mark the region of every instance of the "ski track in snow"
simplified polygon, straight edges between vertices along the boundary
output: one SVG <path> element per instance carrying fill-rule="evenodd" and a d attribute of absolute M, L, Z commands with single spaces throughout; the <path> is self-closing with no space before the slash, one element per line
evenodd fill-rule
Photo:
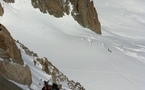
<path fill-rule="evenodd" d="M 84 40 L 89 41 L 87 42 L 91 45 L 95 42 L 99 43 L 101 45 L 105 47 L 103 48 L 107 48 L 105 49 L 112 53 L 113 52 L 110 48 L 114 47 L 119 50 L 126 54 L 127 55 L 131 57 L 137 58 L 139 60 L 145 63 L 145 50 L 144 46 L 136 45 L 132 45 L 131 41 L 129 44 L 128 42 L 129 45 L 127 47 L 123 45 L 126 45 L 122 43 L 124 42 L 118 42 L 121 40 L 115 41 L 117 40 L 111 40 L 108 42 L 109 41 L 104 42 L 106 41 L 104 40 L 99 39 L 102 37 L 97 37 L 89 36 L 80 40 Z M 139 53 L 144 53 L 142 55 Z"/>

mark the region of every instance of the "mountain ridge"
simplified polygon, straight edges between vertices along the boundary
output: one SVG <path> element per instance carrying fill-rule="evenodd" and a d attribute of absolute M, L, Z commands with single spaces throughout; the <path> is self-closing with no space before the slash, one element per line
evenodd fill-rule
<path fill-rule="evenodd" d="M 25 67 L 24 62 L 21 56 L 21 52 L 20 50 L 15 43 L 14 39 L 12 37 L 6 28 L 1 24 L 0 25 L 0 76 L 2 76 L 8 79 L 13 80 L 22 84 L 31 85 L 32 81 L 31 73 L 30 70 L 29 66 L 26 65 Z"/>
<path fill-rule="evenodd" d="M 98 89 L 106 90 L 106 88 L 110 90 L 143 90 L 145 89 L 144 85 L 145 81 L 145 66 L 143 62 L 145 61 L 144 52 L 145 45 L 143 37 L 144 33 L 143 33 L 137 30 L 141 28 L 144 32 L 144 28 L 139 26 L 141 25 L 136 22 L 130 22 L 131 20 L 127 17 L 130 17 L 130 14 L 124 15 L 122 13 L 126 14 L 127 9 L 122 7 L 118 5 L 117 1 L 95 0 L 97 4 L 98 8 L 102 14 L 100 19 L 103 21 L 102 25 L 103 35 L 99 35 L 94 33 L 87 29 L 82 27 L 75 21 L 71 15 L 67 16 L 67 15 L 61 18 L 55 18 L 54 16 L 42 13 L 41 13 L 39 9 L 34 9 L 31 4 L 31 0 L 16 0 L 15 3 L 8 4 L 3 1 L 2 6 L 4 6 L 5 12 L 0 20 L 8 29 L 11 33 L 13 37 L 21 42 L 25 45 L 31 50 L 37 52 L 40 57 L 46 56 L 54 65 L 58 67 L 60 71 L 61 71 L 70 78 L 81 83 L 87 90 L 91 90 Z M 39 62 L 36 63 L 37 68 L 34 67 L 33 60 L 35 60 L 25 54 L 24 50 L 22 50 L 22 55 L 25 62 L 31 66 L 32 72 L 32 85 L 30 86 L 32 89 L 39 90 L 43 87 L 43 81 L 48 80 L 50 76 L 45 73 L 41 68 L 41 66 Z M 69 90 L 69 88 L 65 87 L 67 84 L 62 83 L 66 90 Z M 133 39 L 127 37 L 131 32 Z M 138 12 L 131 12 L 131 15 L 140 13 Z M 135 38 L 139 36 L 143 39 L 137 38 Z M 119 3 L 123 5 L 123 1 Z M 114 33 L 114 29 L 118 34 Z M 124 16 L 127 18 L 120 18 Z M 133 2 L 138 2 L 137 0 Z M 46 60 L 43 58 L 44 62 Z M 126 2 L 130 2 L 130 0 Z M 45 66 L 43 69 L 45 70 Z"/>
<path fill-rule="evenodd" d="M 71 14 L 74 19 L 82 26 L 86 28 L 88 28 L 95 32 L 99 34 L 101 34 L 101 28 L 97 13 L 97 12 L 94 6 L 93 1 L 87 0 L 65 0 L 67 1 L 61 0 L 31 0 L 31 2 L 34 8 L 39 8 L 41 12 L 45 13 L 49 13 L 49 14 L 54 16 L 58 18 L 61 17 L 63 17 L 66 12 L 67 15 Z M 70 11 L 71 7 L 70 8 L 70 3 L 72 6 L 72 11 Z"/>

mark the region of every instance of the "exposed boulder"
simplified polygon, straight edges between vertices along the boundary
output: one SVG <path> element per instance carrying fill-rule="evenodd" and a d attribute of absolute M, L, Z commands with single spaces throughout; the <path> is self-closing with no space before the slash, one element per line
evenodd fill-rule
<path fill-rule="evenodd" d="M 8 31 L 4 26 L 0 24 L 0 57 L 4 59 L 12 58 L 13 62 L 23 65 L 24 63 L 21 57 L 21 55 L 20 51 L 16 45 L 13 39 Z"/>
<path fill-rule="evenodd" d="M 31 73 L 29 68 L 30 67 L 26 66 L 25 67 L 19 64 L 13 63 L 9 60 L 10 61 L 6 60 L 8 61 L 0 61 L 0 76 L 2 76 L 11 80 L 13 80 L 19 83 L 26 85 L 31 85 L 32 81 Z"/>
<path fill-rule="evenodd" d="M 13 90 L 11 89 L 16 90 L 22 90 L 22 89 L 13 83 L 4 78 L 5 77 L 0 76 L 0 90 Z"/>
<path fill-rule="evenodd" d="M 11 58 L 9 54 L 4 50 L 0 48 L 0 57 L 4 59 L 8 59 Z"/>

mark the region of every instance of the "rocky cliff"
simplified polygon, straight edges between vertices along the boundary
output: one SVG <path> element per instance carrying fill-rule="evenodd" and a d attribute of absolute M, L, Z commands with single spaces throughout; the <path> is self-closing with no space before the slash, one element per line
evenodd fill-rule
<path fill-rule="evenodd" d="M 9 79 L 17 82 L 22 84 L 31 85 L 32 81 L 31 73 L 29 68 L 28 66 L 24 66 L 23 67 L 24 63 L 21 57 L 21 53 L 17 46 L 16 45 L 13 38 L 11 36 L 7 29 L 2 25 L 0 23 L 0 76 L 2 76 Z"/>
<path fill-rule="evenodd" d="M 0 90 L 23 90 L 21 88 L 9 81 L 3 77 L 0 76 Z"/>
<path fill-rule="evenodd" d="M 20 51 L 16 45 L 13 38 L 11 36 L 7 29 L 2 25 L 0 23 L 0 57 L 4 59 L 9 59 L 10 57 L 13 61 L 13 62 L 23 65 L 24 63 L 21 57 L 21 55 Z"/>
<path fill-rule="evenodd" d="M 32 2 L 33 7 L 35 8 L 39 8 L 41 12 L 45 13 L 49 13 L 49 14 L 54 16 L 57 17 L 61 17 L 65 15 L 63 14 L 71 14 L 76 21 L 81 25 L 86 28 L 88 28 L 95 32 L 99 34 L 101 34 L 101 29 L 100 22 L 99 22 L 97 13 L 93 3 L 93 1 L 87 0 L 31 0 Z M 71 4 L 73 9 L 72 10 L 71 12 L 70 8 L 71 10 L 70 4 Z"/>
<path fill-rule="evenodd" d="M 63 89 L 61 83 L 68 83 L 64 86 L 66 87 L 66 85 L 69 89 L 74 90 L 85 90 L 85 88 L 78 82 L 72 81 L 74 80 L 69 80 L 69 78 L 60 71 L 59 70 L 59 69 L 52 64 L 46 57 L 42 58 L 38 57 L 37 53 L 35 53 L 27 48 L 27 47 L 18 41 L 16 41 L 27 55 L 31 57 L 33 57 L 33 64 L 36 65 L 40 64 L 42 68 L 40 68 L 44 71 L 49 75 L 51 75 L 52 79 L 53 82 L 58 84 L 58 87 L 62 90 L 66 90 L 64 89 Z"/>
<path fill-rule="evenodd" d="M 7 85 L 3 83 L 5 82 L 9 82 L 6 80 L 7 79 L 9 79 L 22 84 L 27 85 L 31 85 L 32 81 L 31 73 L 29 68 L 28 66 L 24 66 L 23 67 L 24 63 L 22 59 L 20 49 L 19 50 L 17 46 L 14 41 L 14 40 L 11 36 L 7 29 L 1 24 L 0 25 L 0 77 L 2 77 L 4 78 L 2 80 L 1 78 L 0 78 L 2 81 L 1 82 L 3 85 L 0 86 L 0 89 L 5 90 L 3 89 L 8 90 L 11 88 L 12 89 L 16 88 L 14 89 L 17 90 L 21 90 L 21 89 L 15 86 L 16 87 L 12 86 L 7 86 Z M 0 16 L 2 16 L 4 12 L 3 8 L 2 7 L 1 2 L 0 5 Z M 14 0 L 5 0 L 3 1 L 10 2 L 14 2 Z M 6 78 L 5 80 L 4 77 L 5 78 Z"/>
<path fill-rule="evenodd" d="M 64 14 L 65 13 L 69 14 L 68 1 L 69 0 L 66 0 L 66 2 L 63 0 L 31 0 L 32 2 L 33 7 L 35 8 L 39 8 L 41 12 L 46 13 L 48 12 L 50 15 L 54 15 L 56 17 L 62 17 Z"/>
<path fill-rule="evenodd" d="M 1 2 L 0 5 L 0 16 L 2 16 L 4 12 L 3 8 L 2 7 Z"/>
<path fill-rule="evenodd" d="M 87 0 L 31 0 L 32 6 L 35 8 L 39 8 L 41 12 L 45 13 L 49 13 L 49 14 L 54 16 L 58 18 L 61 17 L 63 17 L 66 13 L 67 15 L 71 14 L 74 19 L 82 26 L 86 28 L 88 28 L 97 33 L 97 34 L 101 34 L 101 26 L 99 21 L 98 18 L 97 12 L 94 6 L 93 1 Z M 3 0 L 6 2 L 10 3 L 14 3 L 16 1 L 14 0 Z M 0 16 L 1 14 L 2 9 L 0 12 Z M 72 5 L 72 10 L 70 10 L 71 8 Z M 1 4 L 0 6 L 1 8 Z"/>
<path fill-rule="evenodd" d="M 75 20 L 84 27 L 88 28 L 95 32 L 99 34 L 101 34 L 101 30 L 100 23 L 98 19 L 98 16 L 95 8 L 94 5 L 93 1 L 90 2 L 90 0 L 70 0 L 71 4 L 72 2 L 73 7 L 73 11 L 71 13 Z"/>

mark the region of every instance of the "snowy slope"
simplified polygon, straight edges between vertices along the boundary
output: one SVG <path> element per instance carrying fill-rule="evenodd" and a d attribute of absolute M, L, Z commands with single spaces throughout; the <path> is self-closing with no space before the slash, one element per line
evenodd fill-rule
<path fill-rule="evenodd" d="M 94 0 L 94 3 L 99 15 L 99 19 L 102 25 L 102 29 L 103 35 L 98 35 L 89 30 L 82 27 L 76 22 L 74 21 L 72 17 L 67 15 L 62 18 L 56 18 L 47 14 L 41 13 L 38 9 L 34 9 L 31 5 L 31 2 L 28 0 L 16 0 L 16 4 L 9 4 L 5 3 L 1 0 L 2 4 L 4 8 L 5 12 L 3 16 L 0 20 L 0 22 L 4 24 L 11 33 L 13 37 L 21 42 L 31 50 L 35 51 L 41 57 L 46 57 L 61 71 L 71 79 L 75 81 L 79 82 L 88 90 L 145 90 L 145 29 L 145 20 L 145 10 L 143 9 L 145 5 L 145 1 L 141 0 L 136 1 L 134 0 L 123 1 L 117 0 Z M 37 69 L 38 76 L 33 76 L 33 81 L 39 80 L 39 76 L 44 79 L 47 79 L 47 75 L 39 74 L 39 69 L 31 67 L 33 68 L 31 70 L 35 73 L 35 69 Z M 32 88 L 38 90 L 42 87 L 33 82 Z M 23 54 L 23 58 L 26 60 L 32 59 Z M 29 64 L 31 62 L 25 62 Z"/>
<path fill-rule="evenodd" d="M 94 3 L 96 7 L 99 14 L 99 19 L 102 25 L 102 28 L 104 32 L 108 32 L 109 30 L 109 33 L 116 34 L 120 36 L 137 39 L 144 39 L 145 37 L 145 29 L 144 31 L 145 25 L 144 27 L 145 21 L 145 9 L 144 11 L 145 6 L 145 2 L 142 0 L 137 0 L 139 1 L 133 0 L 129 0 L 125 1 L 117 0 L 113 1 L 115 0 L 94 0 Z"/>

